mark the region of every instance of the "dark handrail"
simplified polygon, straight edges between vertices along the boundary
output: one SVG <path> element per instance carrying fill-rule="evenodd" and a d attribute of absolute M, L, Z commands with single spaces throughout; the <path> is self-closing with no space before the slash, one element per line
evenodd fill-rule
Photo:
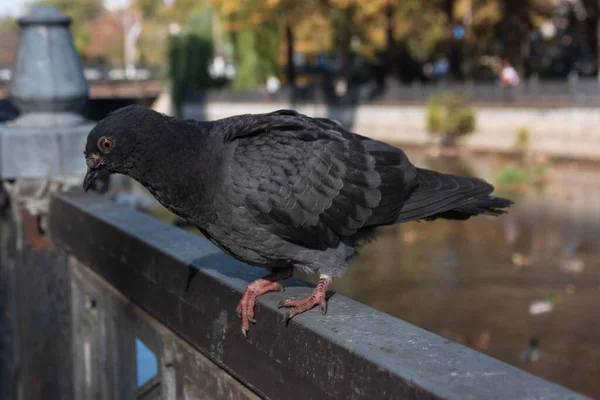
<path fill-rule="evenodd" d="M 247 386 L 266 398 L 297 399 L 467 399 L 581 399 L 585 397 L 412 325 L 337 294 L 331 297 L 327 316 L 312 311 L 299 316 L 285 326 L 282 322 L 282 312 L 276 308 L 281 294 L 269 294 L 260 298 L 257 307 L 258 324 L 252 327 L 248 340 L 242 336 L 235 307 L 247 282 L 265 272 L 240 263 L 213 247 L 208 241 L 146 215 L 95 196 L 57 195 L 51 205 L 49 227 L 52 241 L 100 275 L 114 287 Z M 294 279 L 286 283 L 287 296 L 306 295 L 311 289 L 304 281 Z"/>

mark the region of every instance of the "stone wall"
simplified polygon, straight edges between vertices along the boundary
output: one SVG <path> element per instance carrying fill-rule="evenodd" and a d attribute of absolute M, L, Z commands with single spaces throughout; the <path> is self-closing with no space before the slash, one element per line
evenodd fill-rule
<path fill-rule="evenodd" d="M 473 150 L 496 151 L 510 151 L 514 149 L 517 141 L 516 129 L 524 127 L 530 131 L 530 150 L 557 156 L 600 160 L 600 108 L 541 108 L 477 107 L 477 131 L 462 141 L 463 145 Z M 421 106 L 379 105 L 363 105 L 353 108 L 330 108 L 325 105 L 298 105 L 294 109 L 311 116 L 335 118 L 346 124 L 352 126 L 352 130 L 375 139 L 401 144 L 423 145 L 431 142 L 431 138 L 425 127 L 425 108 Z M 189 118 L 212 120 L 245 113 L 262 113 L 290 107 L 287 103 L 260 102 L 250 103 L 227 103 L 215 102 L 204 104 L 188 104 L 184 106 L 184 117 Z"/>

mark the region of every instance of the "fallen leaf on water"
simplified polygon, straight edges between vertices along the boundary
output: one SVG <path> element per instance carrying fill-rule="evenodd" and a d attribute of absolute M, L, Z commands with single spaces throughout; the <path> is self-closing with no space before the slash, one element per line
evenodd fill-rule
<path fill-rule="evenodd" d="M 563 260 L 560 265 L 560 270 L 566 273 L 577 274 L 581 273 L 584 269 L 585 268 L 585 264 L 583 260 L 579 259 L 571 259 L 567 260 Z"/>
<path fill-rule="evenodd" d="M 416 239 L 416 233 L 413 231 L 409 231 L 403 234 L 403 241 L 408 244 L 409 244 L 413 243 Z"/>
<path fill-rule="evenodd" d="M 513 254 L 512 259 L 513 264 L 519 267 L 526 267 L 531 266 L 532 262 L 531 257 L 527 256 L 525 256 L 522 254 L 517 252 Z"/>
<path fill-rule="evenodd" d="M 540 300 L 536 300 L 531 303 L 529 307 L 529 313 L 532 315 L 536 315 L 553 311 L 554 307 L 554 304 L 550 301 L 546 299 L 542 299 Z"/>
<path fill-rule="evenodd" d="M 575 285 L 571 284 L 567 284 L 565 288 L 565 292 L 570 295 L 575 293 L 576 292 L 576 288 Z"/>

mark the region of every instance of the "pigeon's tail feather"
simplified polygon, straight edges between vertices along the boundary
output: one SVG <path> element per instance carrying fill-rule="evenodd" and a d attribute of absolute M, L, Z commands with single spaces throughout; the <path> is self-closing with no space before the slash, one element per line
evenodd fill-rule
<path fill-rule="evenodd" d="M 461 177 L 423 169 L 417 169 L 417 175 L 418 183 L 413 192 L 403 205 L 395 222 L 398 223 L 413 220 L 433 220 L 438 218 L 451 219 L 467 219 L 478 214 L 499 215 L 505 213 L 502 209 L 511 205 L 512 201 L 502 198 L 490 196 L 494 189 L 492 185 L 480 179 L 472 177 Z"/>
<path fill-rule="evenodd" d="M 438 218 L 458 220 L 464 220 L 474 216 L 483 214 L 486 215 L 498 216 L 507 212 L 503 208 L 509 207 L 514 203 L 510 200 L 492 196 L 485 196 L 487 197 L 477 198 L 463 205 L 447 211 L 424 218 L 427 220 L 433 220 Z"/>

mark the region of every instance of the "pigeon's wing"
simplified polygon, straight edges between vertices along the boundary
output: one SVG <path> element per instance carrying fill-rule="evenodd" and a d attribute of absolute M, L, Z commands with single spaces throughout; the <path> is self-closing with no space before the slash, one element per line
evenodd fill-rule
<path fill-rule="evenodd" d="M 353 235 L 371 219 L 377 217 L 383 194 L 388 191 L 386 180 L 395 181 L 396 190 L 406 197 L 414 179 L 413 174 L 408 167 L 394 171 L 392 167 L 384 162 L 383 148 L 371 155 L 362 142 L 364 138 L 346 131 L 333 121 L 308 118 L 291 111 L 284 110 L 269 114 L 243 116 L 232 120 L 230 125 L 223 126 L 224 140 L 234 145 L 233 157 L 229 167 L 232 184 L 229 198 L 238 206 L 246 207 L 254 215 L 255 221 L 284 239 L 310 248 L 323 249 L 336 246 L 341 237 Z M 394 213 L 384 206 L 381 214 Z"/>

